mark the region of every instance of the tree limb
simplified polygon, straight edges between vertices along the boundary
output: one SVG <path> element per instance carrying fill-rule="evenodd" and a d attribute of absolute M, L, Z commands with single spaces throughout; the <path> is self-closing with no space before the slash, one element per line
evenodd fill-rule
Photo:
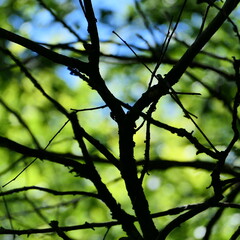
<path fill-rule="evenodd" d="M 89 64 L 80 60 L 60 54 L 46 48 L 35 42 L 23 37 L 11 32 L 6 30 L 2 28 L 0 28 L 0 38 L 5 39 L 20 45 L 28 49 L 33 51 L 42 56 L 48 59 L 53 62 L 67 66 L 67 67 L 76 68 L 81 72 L 88 75 L 91 70 L 91 68 Z"/>

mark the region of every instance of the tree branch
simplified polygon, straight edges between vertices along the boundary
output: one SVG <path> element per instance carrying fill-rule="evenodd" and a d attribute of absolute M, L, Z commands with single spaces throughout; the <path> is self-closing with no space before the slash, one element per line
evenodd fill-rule
<path fill-rule="evenodd" d="M 82 191 L 59 191 L 47 188 L 35 186 L 27 186 L 29 187 L 16 188 L 8 191 L 0 192 L 0 196 L 10 195 L 14 193 L 24 192 L 30 190 L 36 190 L 46 192 L 56 196 L 69 195 L 81 195 L 95 198 L 99 198 L 99 196 L 95 193 L 88 192 Z"/>
<path fill-rule="evenodd" d="M 53 162 L 58 163 L 67 167 L 69 167 L 73 169 L 71 171 L 75 172 L 81 176 L 83 176 L 87 178 L 89 177 L 88 175 L 89 173 L 85 165 L 71 159 L 63 157 L 57 154 L 43 150 L 33 149 L 22 145 L 4 137 L 0 137 L 0 147 L 2 147 L 6 148 L 15 152 L 17 152 L 29 157 L 35 157 L 40 159 L 44 159 Z"/>
<path fill-rule="evenodd" d="M 145 92 L 142 96 L 134 105 L 131 111 L 132 119 L 134 120 L 138 119 L 140 112 L 151 103 L 156 100 L 167 94 L 169 90 L 166 86 L 165 82 L 167 82 L 170 87 L 177 83 L 188 67 L 191 66 L 192 61 L 201 50 L 209 41 L 212 37 L 225 21 L 233 10 L 234 10 L 240 1 L 240 0 L 227 0 L 222 8 L 208 26 L 198 37 L 174 66 L 165 76 L 164 81 L 159 81 L 159 83 L 150 88 L 147 92 Z"/>
<path fill-rule="evenodd" d="M 57 53 L 42 46 L 35 42 L 11 32 L 6 30 L 2 28 L 0 28 L 0 38 L 5 39 L 20 45 L 28 49 L 33 51 L 42 56 L 53 62 L 67 66 L 67 67 L 76 68 L 81 72 L 87 75 L 88 75 L 91 70 L 91 68 L 89 64 L 80 60 Z"/>

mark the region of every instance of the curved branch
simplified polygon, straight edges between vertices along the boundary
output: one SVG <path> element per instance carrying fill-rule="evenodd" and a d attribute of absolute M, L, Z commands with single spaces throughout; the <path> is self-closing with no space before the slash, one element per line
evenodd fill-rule
<path fill-rule="evenodd" d="M 214 171 L 212 170 L 216 167 L 216 163 L 212 162 L 204 161 L 200 160 L 190 161 L 185 161 L 165 160 L 152 160 L 150 161 L 149 162 L 148 169 L 149 171 L 158 170 L 164 170 L 172 168 L 179 168 L 186 167 L 204 170 L 207 171 Z M 230 165 L 227 165 L 225 164 L 221 172 L 222 173 L 224 173 L 232 175 L 236 177 L 240 177 L 240 173 L 236 172 Z M 144 162 L 144 160 L 140 161 L 136 163 L 141 166 Z"/>
<path fill-rule="evenodd" d="M 72 231 L 84 229 L 91 229 L 105 227 L 109 227 L 107 228 L 117 225 L 121 224 L 120 223 L 116 221 L 111 221 L 111 222 L 93 223 L 87 223 L 87 222 L 81 225 L 70 226 L 66 227 L 58 227 L 63 231 Z M 41 234 L 47 233 L 51 233 L 55 232 L 52 228 L 36 229 L 17 230 L 8 229 L 1 227 L 0 228 L 0 235 L 8 234 L 17 235 L 28 235 L 40 233 Z"/>
<path fill-rule="evenodd" d="M 78 162 L 68 158 L 66 158 L 52 152 L 49 152 L 45 150 L 33 149 L 20 144 L 7 138 L 3 137 L 0 136 L 0 147 L 3 147 L 13 151 L 24 155 L 29 157 L 33 157 L 41 159 L 44 159 L 53 162 L 58 163 L 67 167 L 69 167 L 73 169 L 70 171 L 73 171 L 80 175 L 80 176 L 88 178 L 88 174 L 89 174 L 88 170 L 86 166 Z"/>
<path fill-rule="evenodd" d="M 0 38 L 5 39 L 20 45 L 28 49 L 33 51 L 42 56 L 48 59 L 53 62 L 67 66 L 72 68 L 76 68 L 81 72 L 88 75 L 90 71 L 90 67 L 88 63 L 81 61 L 77 59 L 60 54 L 46 48 L 33 41 L 6 30 L 2 28 L 0 28 Z"/>
<path fill-rule="evenodd" d="M 228 17 L 232 11 L 236 8 L 240 0 L 227 0 L 222 8 L 208 26 L 198 37 L 171 70 L 167 73 L 163 81 L 159 81 L 159 83 L 155 85 L 145 92 L 140 99 L 136 102 L 131 111 L 131 116 L 133 121 L 137 120 L 141 111 L 151 103 L 158 100 L 169 92 L 169 87 L 171 87 L 178 82 L 181 77 L 185 72 L 187 68 L 191 66 L 193 60 L 200 51 L 206 45 L 216 32 L 222 25 Z"/>
<path fill-rule="evenodd" d="M 8 191 L 2 192 L 0 192 L 0 196 L 10 195 L 14 193 L 25 192 L 23 191 L 33 190 L 37 190 L 49 193 L 55 195 L 82 195 L 90 197 L 99 198 L 99 196 L 95 193 L 88 192 L 82 191 L 58 191 L 51 189 L 42 187 L 34 186 L 30 186 L 28 187 L 16 188 Z"/>

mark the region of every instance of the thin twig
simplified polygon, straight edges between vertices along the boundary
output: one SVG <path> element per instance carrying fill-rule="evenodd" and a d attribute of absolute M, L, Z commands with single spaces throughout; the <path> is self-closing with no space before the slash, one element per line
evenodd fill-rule
<path fill-rule="evenodd" d="M 35 158 L 26 166 L 13 178 L 1 187 L 6 187 L 8 185 L 12 182 L 14 181 L 27 169 L 39 158 L 37 157 Z M 50 140 L 46 146 L 43 150 L 46 150 L 51 143 L 56 137 L 63 129 L 67 124 L 69 121 L 68 119 L 63 125 L 57 132 Z"/>
<path fill-rule="evenodd" d="M 49 224 L 47 223 L 49 222 L 47 218 L 41 211 L 41 209 L 40 209 L 35 205 L 34 201 L 33 201 L 28 198 L 26 193 L 24 193 L 24 200 L 30 204 L 32 208 L 34 213 L 39 216 L 40 220 L 41 218 L 45 224 Z"/>
<path fill-rule="evenodd" d="M 51 11 L 51 8 L 46 5 L 43 0 L 37 0 L 50 14 L 54 17 L 55 21 L 59 22 L 71 33 L 77 38 L 79 42 L 83 42 L 83 41 L 80 37 L 75 31 L 74 29 L 70 27 L 67 23 L 56 15 L 52 9 Z"/>
<path fill-rule="evenodd" d="M 140 3 L 139 4 L 138 0 L 134 0 L 135 6 L 142 19 L 143 19 L 143 24 L 144 22 L 145 27 L 149 32 L 153 39 L 155 43 L 156 44 L 157 44 L 157 40 L 155 36 L 154 31 L 153 31 L 150 23 L 146 15 L 142 9 Z"/>
<path fill-rule="evenodd" d="M 164 78 L 160 79 L 160 75 L 156 75 L 155 77 L 160 81 L 165 83 L 167 87 L 170 91 L 167 92 L 170 94 L 170 95 L 180 107 L 187 118 L 191 120 L 191 121 L 194 125 L 199 131 L 212 148 L 213 148 L 215 152 L 219 152 L 218 151 L 206 135 L 203 131 L 194 120 L 192 117 L 192 116 L 196 117 L 196 116 L 192 114 L 187 110 L 185 108 L 183 105 L 175 92 L 175 90 L 163 79 Z M 154 72 L 146 65 L 126 41 L 120 37 L 117 33 L 113 31 L 113 33 L 117 35 L 126 45 L 134 54 L 147 69 L 151 72 L 152 76 L 154 76 Z M 175 30 L 177 26 L 177 23 L 174 28 Z M 180 17 L 182 15 L 179 15 L 179 19 Z M 186 3 L 186 0 L 185 1 L 184 3 Z M 167 45 L 169 44 L 168 42 Z M 157 69 L 156 67 L 155 69 Z"/>
<path fill-rule="evenodd" d="M 40 145 L 37 139 L 32 132 L 25 121 L 23 119 L 19 113 L 18 113 L 14 110 L 8 106 L 2 98 L 0 98 L 0 104 L 2 104 L 5 108 L 5 109 L 11 113 L 18 119 L 19 123 L 21 123 L 23 127 L 27 130 L 36 146 L 40 149 L 41 149 Z"/>
<path fill-rule="evenodd" d="M 206 10 L 202 19 L 202 21 L 199 32 L 198 31 L 198 36 L 201 34 L 204 28 L 205 23 L 207 18 L 208 13 L 211 6 L 210 4 L 209 4 L 206 9 Z"/>
<path fill-rule="evenodd" d="M 160 58 L 157 64 L 156 63 L 155 71 L 154 71 L 155 73 L 161 64 L 164 57 L 166 53 L 171 40 L 177 28 L 181 18 L 182 14 L 187 2 L 187 0 L 184 0 L 183 4 L 180 11 L 177 19 L 172 31 L 171 32 L 170 34 L 170 29 L 172 21 L 172 18 L 170 21 L 168 32 L 168 33 L 165 40 L 166 40 L 166 44 L 165 42 L 164 40 L 163 50 L 161 54 Z"/>
<path fill-rule="evenodd" d="M 96 198 L 100 198 L 99 197 L 96 193 L 91 192 L 79 191 L 59 191 L 47 188 L 36 186 L 29 186 L 27 187 L 17 188 L 3 192 L 0 193 L 1 197 L 2 196 L 10 195 L 14 193 L 24 192 L 30 190 L 36 190 L 46 192 L 53 195 L 57 196 L 72 195 L 79 195 Z"/>
<path fill-rule="evenodd" d="M 128 47 L 133 53 L 139 61 L 141 63 L 145 66 L 146 69 L 148 69 L 148 71 L 152 73 L 152 70 L 140 59 L 142 58 L 138 56 L 138 55 L 133 49 L 120 35 L 114 31 L 113 30 L 113 34 L 114 34 Z"/>
<path fill-rule="evenodd" d="M 20 69 L 32 83 L 36 89 L 38 89 L 43 95 L 45 97 L 55 106 L 55 108 L 66 116 L 68 116 L 68 112 L 66 110 L 59 102 L 54 99 L 48 94 L 45 91 L 42 87 L 38 82 L 27 69 L 21 62 L 21 61 L 16 58 L 10 51 L 1 47 L 0 46 L 0 50 L 4 52 L 5 54 L 9 55 L 12 60 L 18 65 Z"/>
<path fill-rule="evenodd" d="M 226 208 L 219 208 L 216 212 L 210 219 L 206 227 L 206 232 L 204 238 L 203 236 L 203 240 L 209 240 L 210 238 L 210 236 L 214 226 L 215 226 L 217 221 L 219 220 L 223 213 L 225 209 Z M 236 198 L 239 193 L 240 187 L 239 183 L 238 186 L 237 186 L 232 190 L 231 191 L 226 197 L 225 202 L 233 202 L 235 198 Z"/>
<path fill-rule="evenodd" d="M 207 148 L 203 145 L 192 135 L 193 133 L 194 132 L 189 132 L 185 129 L 181 128 L 177 128 L 161 122 L 151 118 L 150 120 L 152 124 L 160 128 L 162 128 L 174 134 L 177 134 L 178 136 L 187 138 L 189 142 L 190 142 L 195 146 L 198 151 L 197 150 L 197 154 L 202 153 L 204 153 L 210 156 L 215 159 L 218 159 L 218 153 L 215 152 Z M 126 109 L 131 110 L 133 107 L 120 101 L 121 103 Z M 141 118 L 142 117 L 146 120 L 148 119 L 148 115 L 142 112 L 140 114 Z"/>
<path fill-rule="evenodd" d="M 13 218 L 11 214 L 9 209 L 8 202 L 7 202 L 5 197 L 3 194 L 2 197 L 3 201 L 7 216 L 8 217 L 11 229 L 14 230 L 13 224 L 12 220 Z M 0 192 L 2 195 L 3 191 L 2 193 L 2 189 L 0 186 Z M 13 234 L 13 239 L 15 239 L 15 234 Z"/>
<path fill-rule="evenodd" d="M 102 106 L 90 108 L 79 109 L 75 109 L 71 108 L 70 110 L 77 112 L 88 111 L 90 111 L 104 108 L 109 107 L 106 105 L 102 105 Z"/>
<path fill-rule="evenodd" d="M 150 148 L 151 128 L 151 124 L 150 120 L 153 113 L 156 109 L 156 106 L 157 102 L 154 102 L 150 107 L 147 113 L 148 119 L 147 118 L 146 131 L 145 144 L 144 163 L 142 171 L 140 177 L 140 181 L 142 184 L 145 175 L 148 171 L 149 164 L 150 158 Z"/>
<path fill-rule="evenodd" d="M 148 88 L 149 90 L 152 85 L 153 80 L 156 75 L 157 71 L 161 64 L 166 53 L 168 46 L 170 42 L 171 41 L 168 41 L 170 34 L 170 30 L 172 22 L 171 21 L 173 20 L 171 20 L 168 28 L 168 31 L 165 38 L 163 43 L 161 47 L 161 50 L 159 59 L 156 64 L 153 71 L 152 71 L 150 80 L 148 86 Z"/>

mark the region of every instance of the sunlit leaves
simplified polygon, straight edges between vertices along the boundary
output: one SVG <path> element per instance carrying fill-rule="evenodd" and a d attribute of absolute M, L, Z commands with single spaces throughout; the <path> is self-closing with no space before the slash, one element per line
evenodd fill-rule
<path fill-rule="evenodd" d="M 203 163 L 218 163 L 218 155 L 214 158 L 207 154 L 200 154 L 196 142 L 214 152 L 213 146 L 220 151 L 224 151 L 233 137 L 232 120 L 233 100 L 237 90 L 232 56 L 239 59 L 239 44 L 233 23 L 238 21 L 234 13 L 233 22 L 227 21 L 195 58 L 177 84 L 159 99 L 151 117 L 169 127 L 160 127 L 150 123 L 150 139 L 147 138 L 146 120 L 149 108 L 144 108 L 134 127 L 134 158 L 137 164 L 138 177 L 146 170 L 143 180 L 143 185 L 151 213 L 158 213 L 184 205 L 199 204 L 214 194 L 211 184 L 211 169 Z M 80 147 L 65 113 L 63 116 L 48 99 L 37 89 L 8 55 L 1 53 L 0 90 L 1 94 L 0 111 L 0 135 L 35 149 L 48 147 L 48 151 L 56 152 L 70 161 L 84 163 L 93 161 L 102 181 L 116 200 L 127 213 L 134 215 L 135 213 L 131 202 L 121 173 L 122 165 L 117 167 L 98 149 L 103 145 L 118 163 L 119 155 L 119 129 L 114 115 L 98 94 L 99 89 L 93 84 L 89 84 L 89 76 L 63 66 L 58 65 L 16 44 L 1 40 L 1 46 L 7 48 L 26 68 L 49 96 L 60 103 L 69 113 L 75 110 L 81 126 L 96 142 L 83 138 L 88 154 Z M 94 3 L 101 42 L 100 65 L 100 72 L 104 82 L 114 96 L 121 101 L 125 113 L 131 112 L 132 107 L 150 86 L 164 80 L 165 76 L 179 60 L 196 38 L 218 12 L 217 8 L 211 7 L 206 18 L 204 18 L 208 5 L 204 3 L 200 5 L 193 1 L 187 3 L 174 34 L 171 35 L 178 17 L 183 1 L 171 0 L 154 1 L 150 0 L 118 4 Z M 91 197 L 77 193 L 69 195 L 55 195 L 45 191 L 28 190 L 6 196 L 15 229 L 46 228 L 51 220 L 57 220 L 61 226 L 81 225 L 87 222 L 106 222 L 112 220 L 112 214 L 103 198 L 98 200 L 99 195 L 93 195 L 102 191 L 89 180 L 81 178 L 72 168 L 45 160 L 37 159 L 20 177 L 6 188 L 8 190 L 25 186 L 40 186 L 58 191 L 83 191 L 93 194 Z M 90 49 L 85 49 L 86 41 L 90 42 L 87 29 L 87 22 L 77 2 L 63 1 L 6 1 L 1 4 L 1 26 L 18 34 L 32 39 L 49 49 L 87 62 Z M 184 223 L 169 236 L 173 239 L 200 238 L 206 229 L 209 217 L 213 216 L 216 209 L 209 206 L 209 210 Z M 0 149 L 0 156 L 2 160 L 1 185 L 13 178 L 34 159 L 5 149 Z M 227 239 L 236 226 L 237 215 L 234 209 L 223 214 L 231 224 L 222 230 L 225 223 L 222 219 L 212 233 L 215 239 Z M 89 229 L 70 233 L 69 236 L 78 239 L 83 238 L 94 239 L 104 236 L 107 227 L 92 230 L 89 224 Z M 238 162 L 239 145 L 238 141 L 227 158 L 228 167 L 237 175 L 237 171 L 232 166 Z M 178 215 L 167 214 L 153 220 L 159 230 Z M 119 227 L 112 227 L 106 235 L 106 239 L 115 239 L 125 234 Z M 9 217 L 2 206 L 3 226 L 9 229 Z M 149 161 L 160 161 L 151 170 L 147 169 L 147 151 L 149 151 Z M 152 74 L 157 62 L 161 63 L 155 74 L 161 74 L 163 78 L 157 80 Z M 45 239 L 53 239 L 53 236 L 45 234 Z M 197 126 L 190 120 L 189 113 L 196 122 Z M 217 1 L 215 6 L 222 7 L 221 1 Z M 223 174 L 222 179 L 228 179 L 229 174 Z M 229 188 L 224 194 L 228 195 L 233 190 Z M 149 139 L 151 144 L 148 150 L 146 144 Z M 170 131 L 171 126 L 179 131 Z M 113 30 L 120 35 L 112 34 Z M 170 35 L 172 40 L 167 43 Z M 92 73 L 97 69 L 91 68 Z"/>

